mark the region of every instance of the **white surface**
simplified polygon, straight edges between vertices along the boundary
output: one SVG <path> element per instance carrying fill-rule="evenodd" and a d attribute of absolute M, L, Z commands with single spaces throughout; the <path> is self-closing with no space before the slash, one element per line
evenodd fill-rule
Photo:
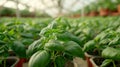
<path fill-rule="evenodd" d="M 59 11 L 59 10 L 56 5 L 57 5 L 57 0 L 19 0 L 20 2 L 28 5 L 32 8 L 29 9 L 32 11 L 34 11 L 34 9 L 39 10 L 41 13 L 41 11 L 45 12 L 50 15 L 50 16 L 55 17 L 60 14 Z M 76 11 L 83 8 L 85 6 L 91 3 L 91 2 L 95 2 L 97 0 L 63 0 L 63 5 L 64 9 L 62 9 L 62 14 L 64 14 Z M 16 6 L 14 2 L 10 1 L 9 1 L 3 6 L 8 7 L 16 8 L 14 7 Z M 20 10 L 24 9 L 26 9 L 24 8 L 26 7 L 21 4 L 19 4 L 19 9 L 22 9 Z M 7 0 L 0 0 L 0 5 L 6 1 Z"/>

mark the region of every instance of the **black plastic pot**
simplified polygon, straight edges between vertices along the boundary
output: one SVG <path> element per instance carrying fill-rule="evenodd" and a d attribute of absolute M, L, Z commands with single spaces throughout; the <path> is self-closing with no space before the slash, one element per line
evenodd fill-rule
<path fill-rule="evenodd" d="M 90 61 L 92 65 L 92 67 L 100 67 L 100 66 L 104 60 L 102 57 L 92 57 L 90 60 Z"/>
<path fill-rule="evenodd" d="M 100 66 L 105 59 L 101 57 L 94 57 L 90 59 L 90 63 L 91 62 L 93 67 L 102 67 Z M 118 60 L 119 61 L 114 61 L 114 62 L 116 66 L 114 67 L 120 67 L 120 61 Z M 113 67 L 113 63 L 112 62 L 105 67 Z"/>
<path fill-rule="evenodd" d="M 19 60 L 17 57 L 7 57 L 5 60 L 5 64 L 6 62 L 5 66 L 8 67 L 15 67 Z M 0 63 L 0 67 L 4 67 L 4 62 L 3 60 L 1 65 Z"/>

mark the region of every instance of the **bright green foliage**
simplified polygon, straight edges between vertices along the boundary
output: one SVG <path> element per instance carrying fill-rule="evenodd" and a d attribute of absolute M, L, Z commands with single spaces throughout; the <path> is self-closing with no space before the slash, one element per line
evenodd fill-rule
<path fill-rule="evenodd" d="M 64 67 L 65 66 L 65 62 L 66 62 L 64 57 L 62 56 L 57 56 L 55 59 L 55 61 L 56 67 Z"/>
<path fill-rule="evenodd" d="M 116 60 L 120 60 L 120 48 L 114 49 L 116 48 L 108 47 L 102 51 L 102 56 L 105 58 Z"/>
<path fill-rule="evenodd" d="M 21 42 L 17 41 L 14 41 L 14 44 L 11 45 L 12 50 L 20 57 L 22 58 L 26 58 L 26 51 L 25 44 L 24 46 Z"/>
<path fill-rule="evenodd" d="M 65 48 L 65 53 L 69 54 L 70 55 L 79 57 L 84 58 L 84 52 L 83 52 L 81 47 L 79 46 L 80 45 L 73 41 L 69 41 L 65 43 L 64 42 Z"/>
<path fill-rule="evenodd" d="M 44 50 L 41 50 L 37 52 L 32 55 L 32 57 L 31 57 L 28 65 L 30 66 L 28 67 L 47 67 L 45 66 L 49 63 L 50 59 L 50 53 Z"/>
<path fill-rule="evenodd" d="M 45 44 L 44 49 L 48 50 L 59 51 L 64 51 L 64 45 L 59 42 L 60 41 L 54 40 L 50 40 L 49 42 Z"/>
<path fill-rule="evenodd" d="M 66 41 L 74 41 L 80 45 L 80 46 L 84 46 L 83 45 L 81 42 L 80 38 L 68 32 L 66 32 L 62 34 L 58 34 L 57 37 L 59 40 Z"/>
<path fill-rule="evenodd" d="M 108 59 L 107 59 L 103 61 L 101 65 L 101 67 L 107 67 L 107 65 L 108 65 L 114 60 Z"/>
<path fill-rule="evenodd" d="M 97 43 L 96 44 L 94 40 L 91 40 L 87 42 L 84 46 L 83 50 L 85 51 L 89 51 L 90 49 L 90 51 L 94 49 L 95 48 Z"/>
<path fill-rule="evenodd" d="M 51 59 L 51 60 L 48 65 L 46 63 L 45 67 L 47 65 L 48 67 L 50 63 L 53 63 L 54 65 L 54 67 L 64 67 L 65 62 L 69 60 L 70 59 L 63 54 L 67 53 L 69 55 L 67 56 L 72 56 L 72 58 L 75 57 L 79 57 L 84 58 L 84 51 L 83 53 L 82 49 L 79 44 L 80 44 L 80 41 L 78 37 L 67 31 L 69 27 L 70 26 L 65 23 L 60 21 L 64 21 L 62 20 L 64 19 L 58 18 L 52 22 L 46 27 L 42 29 L 39 35 L 42 37 L 40 39 L 44 38 L 45 39 L 38 44 L 40 49 L 36 51 L 34 52 L 36 52 L 42 49 L 46 51 L 49 51 L 51 56 L 49 59 Z M 35 60 L 31 58 L 34 56 L 34 53 L 30 59 L 30 61 L 34 60 L 32 61 L 37 62 L 37 60 L 33 61 Z M 33 45 L 35 47 L 31 47 L 34 49 L 37 47 Z M 37 63 L 32 63 L 32 65 L 34 65 Z M 39 59 L 42 61 L 44 60 Z M 62 40 L 63 37 L 64 40 Z M 39 45 L 43 44 L 42 45 L 42 46 Z M 60 23 L 61 25 L 58 24 Z M 42 63 L 41 61 L 40 64 Z M 61 37 L 62 34 L 62 38 Z M 31 51 L 30 49 L 29 51 Z M 57 25 L 59 26 L 56 26 Z"/>
<path fill-rule="evenodd" d="M 44 40 L 42 39 L 40 39 L 35 41 L 28 47 L 27 52 L 27 57 L 29 57 L 33 55 L 33 54 L 41 48 L 38 47 L 43 45 L 40 43 Z"/>
<path fill-rule="evenodd" d="M 24 18 L 19 19 L 13 18 L 2 18 L 0 21 L 0 55 L 5 56 L 5 57 L 8 56 L 8 51 L 12 49 L 15 53 L 17 55 L 20 57 L 25 57 L 30 58 L 30 63 L 28 64 L 32 66 L 30 67 L 35 67 L 31 65 L 36 65 L 42 64 L 45 66 L 50 66 L 51 62 L 53 65 L 53 67 L 63 67 L 67 60 L 73 60 L 74 57 L 77 57 L 84 58 L 84 51 L 87 51 L 92 52 L 96 51 L 100 52 L 97 54 L 101 55 L 101 53 L 104 54 L 103 57 L 112 59 L 113 61 L 119 59 L 118 55 L 116 55 L 116 53 L 119 54 L 118 52 L 120 52 L 118 50 L 120 42 L 120 21 L 119 17 L 95 17 L 93 18 L 78 18 L 80 19 L 58 18 L 56 19 L 51 22 L 52 19 L 42 19 L 44 18 L 38 19 L 33 19 L 35 20 L 28 18 L 24 19 Z M 107 62 L 106 60 L 103 64 L 103 66 L 105 66 Z M 36 59 L 33 59 L 34 55 L 35 56 L 37 55 Z M 48 56 L 43 58 L 43 55 L 48 55 Z M 46 61 L 47 59 L 49 60 L 50 58 L 50 62 Z M 110 51 L 109 54 L 105 52 Z M 34 63 L 32 63 L 32 60 L 34 60 Z M 107 47 L 112 47 L 108 49 Z M 45 61 L 43 60 L 44 58 L 45 60 Z M 63 60 L 61 59 L 64 58 Z M 40 61 L 39 63 L 37 62 Z M 59 62 L 54 62 L 57 61 Z"/>

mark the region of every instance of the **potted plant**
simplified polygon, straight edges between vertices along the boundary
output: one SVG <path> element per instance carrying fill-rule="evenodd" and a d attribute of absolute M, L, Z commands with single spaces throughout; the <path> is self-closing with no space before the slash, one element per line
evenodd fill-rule
<path fill-rule="evenodd" d="M 120 60 L 119 62 L 120 58 L 120 52 L 119 48 L 108 47 L 106 48 L 102 51 L 102 57 L 95 57 L 90 59 L 90 60 L 92 63 L 93 67 L 100 67 L 98 66 L 103 67 L 119 67 L 120 65 Z"/>
<path fill-rule="evenodd" d="M 102 51 L 101 55 L 104 60 L 100 62 L 102 62 L 102 63 L 98 65 L 104 67 L 109 67 L 107 66 L 112 67 L 119 67 L 120 65 L 120 60 L 119 62 L 120 58 L 120 52 L 119 47 L 120 41 L 119 43 L 120 38 L 118 37 L 120 36 L 119 33 L 120 35 L 119 31 L 116 35 L 115 33 L 116 37 L 113 37 L 115 38 L 111 40 L 106 48 L 102 50 Z"/>
<path fill-rule="evenodd" d="M 117 6 L 118 13 L 120 13 L 120 5 Z"/>
<path fill-rule="evenodd" d="M 90 62 L 90 58 L 93 57 L 97 56 L 101 56 L 102 51 L 106 48 L 107 45 L 108 47 L 108 43 L 112 43 L 111 44 L 113 43 L 111 42 L 114 38 L 118 36 L 117 34 L 119 34 L 117 32 L 110 29 L 108 29 L 104 31 L 97 35 L 94 39 L 95 40 L 88 41 L 84 46 L 84 50 L 91 55 L 86 55 L 88 62 L 88 66 L 91 67 L 92 67 L 92 64 Z"/>
<path fill-rule="evenodd" d="M 29 47 L 27 51 L 27 55 L 30 57 L 29 64 L 28 63 L 29 67 L 41 67 L 39 66 L 46 67 L 62 67 L 70 65 L 65 63 L 70 63 L 71 66 L 71 59 L 72 61 L 74 57 L 79 57 L 84 58 L 84 52 L 82 50 L 81 46 L 79 44 L 79 38 L 76 36 L 64 30 L 67 30 L 68 24 L 65 23 L 67 22 L 60 22 L 63 21 L 63 20 L 59 18 L 60 19 L 58 19 L 54 21 L 46 27 L 41 30 L 40 34 L 41 38 L 38 40 L 32 43 Z"/>
<path fill-rule="evenodd" d="M 97 16 L 98 15 L 97 8 L 97 4 L 93 3 L 94 4 L 90 5 L 89 9 L 90 8 L 89 16 Z"/>
<path fill-rule="evenodd" d="M 3 16 L 7 16 L 14 17 L 15 15 L 15 10 L 11 8 L 9 8 L 3 7 L 1 11 L 0 9 L 0 15 Z"/>
<path fill-rule="evenodd" d="M 120 15 L 120 1 L 118 0 L 117 1 L 117 10 Z"/>
<path fill-rule="evenodd" d="M 17 62 L 18 64 L 19 58 L 12 56 L 10 57 L 2 58 L 0 59 L 1 63 L 0 61 L 0 67 L 16 67 Z"/>
<path fill-rule="evenodd" d="M 12 31 L 9 32 L 9 31 L 5 33 L 4 32 L 5 38 L 4 38 L 6 45 L 7 45 L 9 49 L 8 50 L 8 54 L 10 55 L 12 51 L 13 54 L 12 55 L 19 57 L 20 60 L 19 61 L 16 65 L 16 67 L 22 67 L 23 62 L 24 63 L 26 56 L 26 49 L 24 44 L 16 38 L 15 39 L 16 34 L 15 36 L 11 36 L 10 32 Z"/>
<path fill-rule="evenodd" d="M 1 42 L 0 44 L 4 42 L 9 49 L 5 49 L 8 50 L 9 57 L 10 56 L 15 56 L 19 57 L 20 60 L 19 61 L 16 66 L 18 67 L 22 67 L 22 65 L 26 60 L 27 56 L 26 58 L 26 49 L 28 48 L 27 45 L 31 44 L 34 40 L 39 39 L 36 37 L 40 36 L 37 34 L 39 34 L 39 30 L 43 27 L 47 25 L 47 23 L 44 23 L 39 25 L 39 24 L 38 22 L 33 24 L 32 22 L 26 23 L 20 22 L 23 20 L 18 20 L 17 18 L 17 20 L 14 18 L 13 18 L 9 20 L 4 19 L 2 22 L 0 30 L 0 38 Z M 12 21 L 8 23 L 5 23 L 9 21 Z M 45 21 L 47 20 L 48 22 L 47 18 Z M 42 21 L 44 22 L 43 19 Z M 25 28 L 26 27 L 28 28 Z"/>
<path fill-rule="evenodd" d="M 109 14 L 109 9 L 105 8 L 100 8 L 99 12 L 100 16 L 108 16 Z"/>
<path fill-rule="evenodd" d="M 85 16 L 88 16 L 90 11 L 90 9 L 87 5 L 85 8 L 84 6 L 84 12 Z M 81 9 L 80 13 L 82 11 Z"/>
<path fill-rule="evenodd" d="M 15 67 L 19 60 L 17 57 L 9 56 L 9 46 L 5 41 L 5 36 L 6 38 L 5 34 L 1 33 L 0 34 L 0 67 Z"/>
<path fill-rule="evenodd" d="M 16 55 L 20 57 L 21 58 L 26 58 L 26 52 L 25 45 L 24 45 L 19 41 L 14 41 L 17 40 L 12 34 L 14 33 L 13 30 L 7 31 L 7 28 L 6 31 L 2 33 L 1 34 L 1 43 L 5 44 L 2 46 L 6 47 L 4 49 L 4 51 L 6 51 L 7 56 L 14 56 L 12 55 L 16 56 Z M 17 62 L 16 67 L 22 67 L 23 61 L 21 64 L 21 60 L 25 60 L 24 59 L 20 59 L 18 63 Z M 12 51 L 11 52 L 11 50 L 12 50 Z M 12 54 L 11 55 L 11 53 L 12 53 Z M 6 55 L 5 54 L 5 56 L 6 56 Z"/>
<path fill-rule="evenodd" d="M 118 16 L 119 14 L 117 10 L 117 0 L 110 0 L 108 8 L 110 9 L 110 15 L 114 16 Z"/>
<path fill-rule="evenodd" d="M 11 43 L 11 47 L 12 51 L 16 54 L 15 55 L 19 57 L 20 59 L 16 66 L 17 67 L 22 67 L 23 63 L 25 62 L 27 57 L 26 56 L 26 50 L 25 45 L 24 45 L 19 41 L 13 41 L 12 45 Z"/>
<path fill-rule="evenodd" d="M 113 16 L 119 16 L 119 12 L 117 11 L 112 11 L 111 14 Z"/>
<path fill-rule="evenodd" d="M 110 1 L 108 0 L 102 0 L 98 3 L 99 7 L 99 15 L 102 16 L 108 16 L 110 12 L 108 7 L 110 6 Z"/>

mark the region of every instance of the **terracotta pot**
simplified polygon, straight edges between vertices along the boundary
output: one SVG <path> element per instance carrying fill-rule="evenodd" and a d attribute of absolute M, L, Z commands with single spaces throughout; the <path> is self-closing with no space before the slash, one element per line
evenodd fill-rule
<path fill-rule="evenodd" d="M 100 67 L 95 63 L 94 59 L 96 58 L 91 58 L 90 61 L 93 67 Z"/>
<path fill-rule="evenodd" d="M 93 67 L 91 62 L 90 61 L 91 58 L 95 56 L 91 55 L 89 55 L 86 51 L 85 56 L 87 62 L 87 66 L 89 67 Z"/>
<path fill-rule="evenodd" d="M 119 16 L 119 13 L 117 12 L 112 12 L 111 15 L 114 16 Z"/>
<path fill-rule="evenodd" d="M 108 16 L 110 12 L 108 9 L 100 9 L 99 14 L 101 16 Z"/>
<path fill-rule="evenodd" d="M 15 67 L 19 60 L 19 58 L 12 56 L 11 57 L 7 57 L 6 60 L 6 67 Z M 0 63 L 0 67 L 4 67 L 4 63 L 3 61 L 1 65 Z"/>
<path fill-rule="evenodd" d="M 119 14 L 117 10 L 112 10 L 111 12 L 110 10 L 110 15 L 113 16 L 118 16 Z"/>
<path fill-rule="evenodd" d="M 28 60 L 25 58 L 20 58 L 19 62 L 14 66 L 17 67 L 23 67 L 23 64 Z"/>
<path fill-rule="evenodd" d="M 118 12 L 120 15 L 120 3 L 117 7 Z"/>
<path fill-rule="evenodd" d="M 92 11 L 87 15 L 93 17 L 98 15 L 98 12 L 94 11 Z"/>
<path fill-rule="evenodd" d="M 73 15 L 73 18 L 79 18 L 80 16 L 80 14 L 77 14 Z"/>

